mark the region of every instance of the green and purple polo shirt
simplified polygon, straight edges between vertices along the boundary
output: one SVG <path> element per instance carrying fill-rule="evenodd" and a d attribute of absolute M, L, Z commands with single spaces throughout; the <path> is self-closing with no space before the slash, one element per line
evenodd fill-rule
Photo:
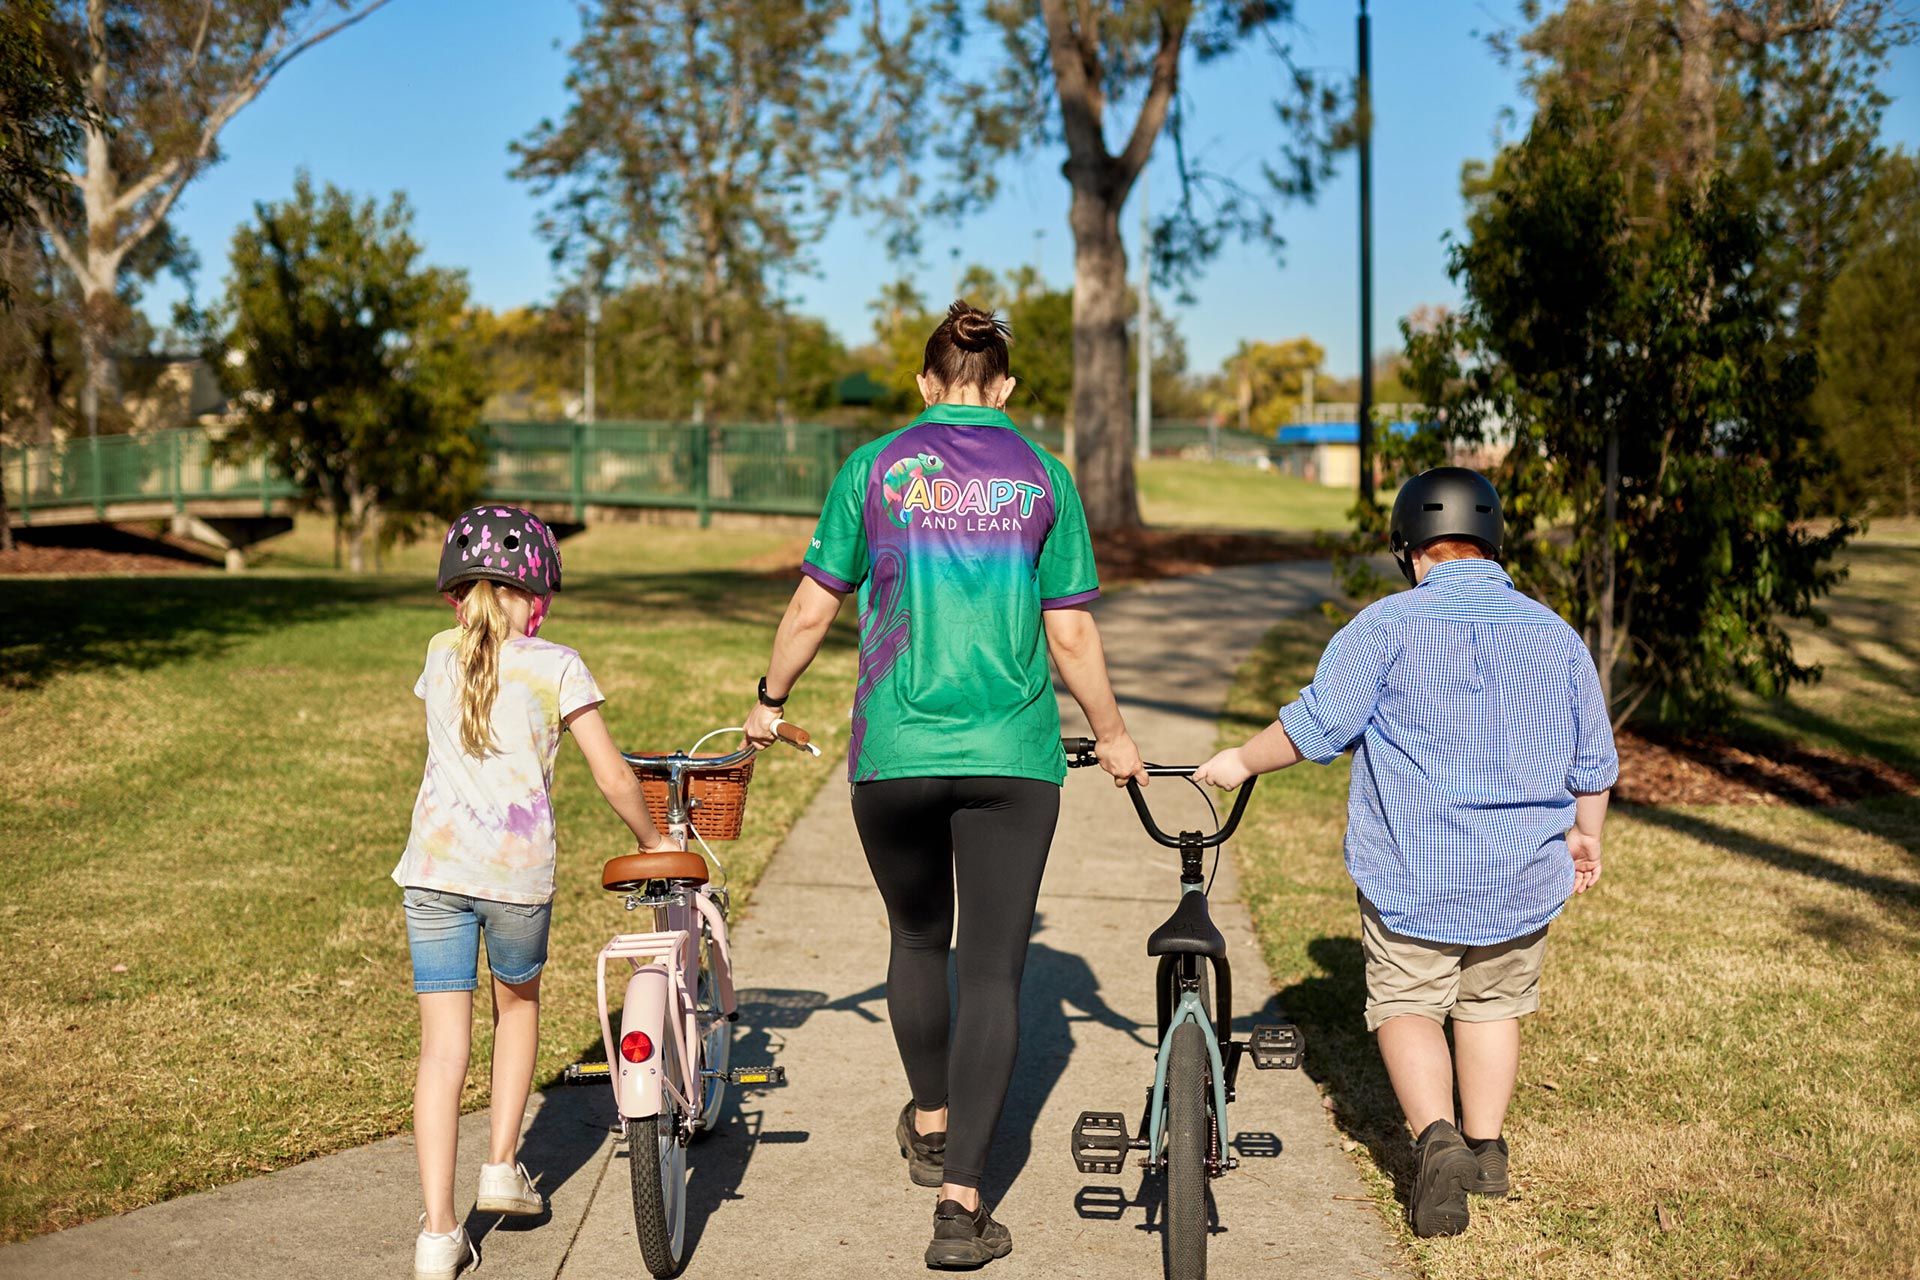
<path fill-rule="evenodd" d="M 849 754 L 849 776 L 854 782 L 925 776 L 1012 776 L 1061 783 L 1066 772 L 1041 613 L 1048 609 L 1085 604 L 1100 593 L 1083 507 L 1065 466 L 1019 433 L 1005 413 L 981 406 L 933 405 L 912 423 L 857 450 L 837 473 L 802 570 L 831 591 L 859 593 L 861 651 Z"/>

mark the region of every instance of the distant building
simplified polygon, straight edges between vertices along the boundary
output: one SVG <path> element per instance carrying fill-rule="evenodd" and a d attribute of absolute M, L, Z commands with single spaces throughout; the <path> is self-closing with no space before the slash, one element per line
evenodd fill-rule
<path fill-rule="evenodd" d="M 1272 458 L 1278 469 L 1308 481 L 1334 488 L 1357 488 L 1359 476 L 1359 434 L 1357 405 L 1316 405 L 1314 421 L 1282 426 L 1276 432 Z M 1376 439 L 1385 434 L 1411 435 L 1425 406 L 1408 404 L 1380 405 L 1381 418 L 1376 419 Z M 1484 470 L 1498 463 L 1506 455 L 1508 444 L 1498 437 L 1494 442 L 1476 449 L 1454 449 L 1450 463 Z"/>

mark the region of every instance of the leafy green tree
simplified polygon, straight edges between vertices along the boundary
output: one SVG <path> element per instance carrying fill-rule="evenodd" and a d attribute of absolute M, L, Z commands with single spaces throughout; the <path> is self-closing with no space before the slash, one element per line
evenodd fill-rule
<path fill-rule="evenodd" d="M 260 454 L 299 484 L 346 538 L 353 571 L 365 568 L 365 536 L 371 529 L 383 540 L 411 537 L 432 517 L 449 518 L 469 501 L 484 480 L 486 455 L 478 418 L 485 391 L 475 358 L 463 273 L 422 264 L 406 200 L 397 194 L 384 209 L 329 186 L 317 193 L 303 172 L 290 200 L 256 206 L 256 221 L 234 233 L 228 293 L 208 321 L 219 345 L 209 354 L 241 412 L 241 421 L 223 443 L 235 455 Z"/>
<path fill-rule="evenodd" d="M 81 409 L 92 431 L 113 383 L 112 342 L 130 318 L 120 284 L 150 241 L 165 235 L 166 216 L 191 180 L 219 159 L 220 132 L 292 59 L 383 6 L 389 0 L 60 0 L 47 37 L 56 50 L 70 51 L 85 98 L 77 160 L 64 176 L 78 202 L 29 198 L 30 207 L 78 287 L 85 380 Z"/>
<path fill-rule="evenodd" d="M 1863 205 L 1854 255 L 1832 285 L 1821 345 L 1825 376 L 1814 401 L 1840 458 L 1851 490 L 1865 500 L 1868 511 L 1894 511 L 1909 517 L 1916 512 L 1915 487 L 1920 475 L 1920 158 L 1897 151 L 1886 159 L 1881 177 Z"/>
<path fill-rule="evenodd" d="M 1074 239 L 1072 418 L 1076 477 L 1092 528 L 1129 527 L 1140 522 L 1133 466 L 1133 412 L 1126 368 L 1131 297 L 1119 216 L 1162 133 L 1186 125 L 1177 109 L 1183 65 L 1216 61 L 1251 46 L 1272 51 L 1292 92 L 1276 104 L 1278 152 L 1267 168 L 1268 184 L 1256 191 L 1208 170 L 1194 151 L 1178 147 L 1184 196 L 1154 228 L 1156 268 L 1173 279 L 1193 270 L 1235 234 L 1276 243 L 1274 201 L 1282 196 L 1308 196 L 1327 172 L 1339 96 L 1293 64 L 1282 36 L 1293 15 L 1293 0 L 1155 0 L 1040 0 L 1036 3 L 985 3 L 975 15 L 956 0 L 932 5 L 947 41 L 925 40 L 928 55 L 946 66 L 924 77 L 941 94 L 942 110 L 922 110 L 938 152 L 955 161 L 940 204 L 961 210 L 994 195 L 997 162 L 1058 143 L 1068 152 L 1063 172 L 1071 188 L 1069 223 Z M 977 54 L 983 36 L 999 44 L 1000 54 L 989 63 Z"/>
<path fill-rule="evenodd" d="M 514 174 L 554 201 L 542 225 L 558 259 L 576 266 L 584 280 L 650 285 L 684 339 L 699 384 L 693 402 L 695 418 L 715 410 L 741 371 L 738 328 L 768 302 L 770 275 L 799 267 L 844 199 L 877 139 L 877 123 L 848 44 L 848 0 L 601 0 L 582 7 L 586 31 L 572 49 L 567 87 L 573 99 L 563 120 L 544 122 L 513 149 L 519 158 Z"/>
<path fill-rule="evenodd" d="M 1520 10 L 1525 29 L 1497 35 L 1495 49 L 1518 58 L 1539 109 L 1565 108 L 1595 127 L 1606 128 L 1635 226 L 1654 226 L 1672 200 L 1691 198 L 1712 180 L 1730 184 L 1769 232 L 1758 264 L 1760 285 L 1778 296 L 1782 334 L 1809 349 L 1817 339 L 1826 290 L 1846 258 L 1853 215 L 1879 160 L 1877 137 L 1887 97 L 1880 87 L 1890 46 L 1912 39 L 1913 27 L 1897 6 L 1878 0 L 1567 0 L 1557 6 L 1526 0 Z M 1496 170 L 1469 165 L 1469 195 L 1499 180 Z"/>
<path fill-rule="evenodd" d="M 1777 316 L 1771 297 L 1752 284 L 1763 247 L 1761 222 L 1722 185 L 1670 202 L 1669 215 L 1652 228 L 1631 228 L 1628 188 L 1605 128 L 1553 108 L 1505 158 L 1505 175 L 1478 212 L 1471 240 L 1452 249 L 1450 271 L 1467 296 L 1464 308 L 1426 332 L 1406 331 L 1411 378 L 1430 410 L 1419 432 L 1382 449 L 1403 474 L 1446 460 L 1454 447 L 1505 449 L 1493 477 L 1507 504 L 1510 562 L 1520 580 L 1585 632 L 1617 721 L 1644 709 L 1665 722 L 1711 723 L 1737 686 L 1771 694 L 1817 673 L 1796 661 L 1783 619 L 1820 616 L 1815 605 L 1839 574 L 1830 563 L 1853 526 L 1814 529 L 1801 497 L 1826 469 L 1804 403 L 1815 372 L 1809 353 L 1768 351 Z"/>

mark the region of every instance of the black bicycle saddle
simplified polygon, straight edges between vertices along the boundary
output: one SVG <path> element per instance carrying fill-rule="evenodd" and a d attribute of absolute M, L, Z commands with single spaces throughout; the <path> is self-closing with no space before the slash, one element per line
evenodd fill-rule
<path fill-rule="evenodd" d="M 1226 942 L 1211 920 L 1206 897 L 1203 893 L 1187 892 L 1181 894 L 1178 905 L 1170 917 L 1149 936 L 1147 950 L 1149 956 L 1186 953 L 1218 958 L 1226 956 Z"/>

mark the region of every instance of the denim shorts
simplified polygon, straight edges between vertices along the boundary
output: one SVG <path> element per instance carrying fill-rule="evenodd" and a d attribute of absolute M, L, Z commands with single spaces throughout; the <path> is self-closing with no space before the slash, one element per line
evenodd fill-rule
<path fill-rule="evenodd" d="M 546 963 L 551 904 L 518 904 L 475 898 L 455 893 L 410 887 L 404 889 L 404 904 L 416 993 L 471 991 L 477 988 L 479 940 L 484 931 L 489 969 L 495 978 L 510 985 L 528 981 L 539 973 Z"/>

